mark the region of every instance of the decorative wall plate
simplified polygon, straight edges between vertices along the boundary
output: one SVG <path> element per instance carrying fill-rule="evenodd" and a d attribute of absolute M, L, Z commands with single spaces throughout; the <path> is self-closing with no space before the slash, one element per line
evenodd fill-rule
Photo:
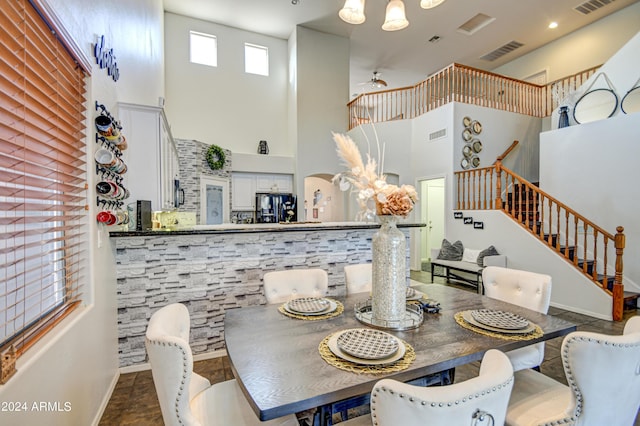
<path fill-rule="evenodd" d="M 468 159 L 467 158 L 463 158 L 461 161 L 461 167 L 465 170 L 469 169 L 470 165 L 470 163 Z"/>
<path fill-rule="evenodd" d="M 471 160 L 471 165 L 475 168 L 476 168 L 480 165 L 480 161 L 479 157 L 474 155 Z"/>
<path fill-rule="evenodd" d="M 465 129 L 462 133 L 463 140 L 467 142 L 471 140 L 472 138 L 472 134 L 470 129 Z"/>
<path fill-rule="evenodd" d="M 467 144 L 463 147 L 462 153 L 465 158 L 469 158 L 473 155 L 473 151 L 471 145 Z"/>
<path fill-rule="evenodd" d="M 473 120 L 469 117 L 467 116 L 465 117 L 464 117 L 462 122 L 465 128 L 469 127 L 471 125 L 472 121 Z"/>
<path fill-rule="evenodd" d="M 482 126 L 480 122 L 476 121 L 473 121 L 471 124 L 471 129 L 474 134 L 480 134 L 482 130 Z"/>
<path fill-rule="evenodd" d="M 480 140 L 476 139 L 474 140 L 473 140 L 471 144 L 473 152 L 476 153 L 478 153 L 482 151 L 482 143 Z"/>

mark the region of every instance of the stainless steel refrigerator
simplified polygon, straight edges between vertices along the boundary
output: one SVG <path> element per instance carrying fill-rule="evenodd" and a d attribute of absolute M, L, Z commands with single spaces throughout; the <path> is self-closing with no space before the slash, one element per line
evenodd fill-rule
<path fill-rule="evenodd" d="M 263 193 L 256 193 L 256 222 L 261 223 L 293 222 L 297 221 L 297 207 L 296 196 L 289 194 Z"/>

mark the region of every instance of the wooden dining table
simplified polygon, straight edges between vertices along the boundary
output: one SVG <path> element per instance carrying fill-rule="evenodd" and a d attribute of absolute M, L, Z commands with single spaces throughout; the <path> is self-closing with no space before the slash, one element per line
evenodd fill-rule
<path fill-rule="evenodd" d="M 224 324 L 226 347 L 232 370 L 247 400 L 259 419 L 263 421 L 316 408 L 328 407 L 341 401 L 368 394 L 379 379 L 386 378 L 407 382 L 454 369 L 459 366 L 480 360 L 488 349 L 497 349 L 505 352 L 539 342 L 565 335 L 576 330 L 576 325 L 560 318 L 540 313 L 471 292 L 439 284 L 423 286 L 428 298 L 438 301 L 441 308 L 438 313 L 425 313 L 423 322 L 419 327 L 403 331 L 385 330 L 412 346 L 416 355 L 415 360 L 404 370 L 381 374 L 357 373 L 342 370 L 327 363 L 319 354 L 319 344 L 328 335 L 345 329 L 369 327 L 355 318 L 354 306 L 370 297 L 368 293 L 353 294 L 345 297 L 332 297 L 344 305 L 344 312 L 338 316 L 316 321 L 296 319 L 282 314 L 278 309 L 279 305 L 264 305 L 228 310 L 225 315 Z M 540 326 L 543 336 L 530 340 L 510 340 L 485 335 L 460 326 L 453 317 L 458 311 L 488 309 L 513 312 Z M 320 424 L 331 424 L 331 416 L 325 415 Z"/>

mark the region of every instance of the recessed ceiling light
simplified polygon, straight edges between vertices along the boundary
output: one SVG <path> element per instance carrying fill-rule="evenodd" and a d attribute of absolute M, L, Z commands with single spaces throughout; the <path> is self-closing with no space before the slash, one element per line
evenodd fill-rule
<path fill-rule="evenodd" d="M 558 27 L 558 23 L 554 21 L 553 21 L 549 23 L 548 28 L 553 29 L 554 29 Z"/>

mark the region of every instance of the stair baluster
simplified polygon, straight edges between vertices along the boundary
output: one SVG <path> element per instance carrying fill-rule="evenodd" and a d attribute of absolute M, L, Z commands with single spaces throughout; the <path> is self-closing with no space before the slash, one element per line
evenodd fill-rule
<path fill-rule="evenodd" d="M 613 297 L 613 320 L 622 321 L 625 302 L 634 301 L 639 295 L 624 292 L 622 262 L 625 240 L 622 227 L 618 227 L 616 236 L 607 232 L 573 210 L 541 190 L 535 185 L 511 171 L 502 164 L 502 156 L 491 166 L 486 168 L 455 172 L 458 191 L 457 206 L 459 210 L 476 209 L 500 209 L 527 229 L 549 247 L 589 278 L 604 291 Z M 615 275 L 609 275 L 609 259 L 612 254 L 615 249 Z M 584 234 L 580 239 L 579 230 Z M 515 145 L 515 141 L 507 152 Z"/>

